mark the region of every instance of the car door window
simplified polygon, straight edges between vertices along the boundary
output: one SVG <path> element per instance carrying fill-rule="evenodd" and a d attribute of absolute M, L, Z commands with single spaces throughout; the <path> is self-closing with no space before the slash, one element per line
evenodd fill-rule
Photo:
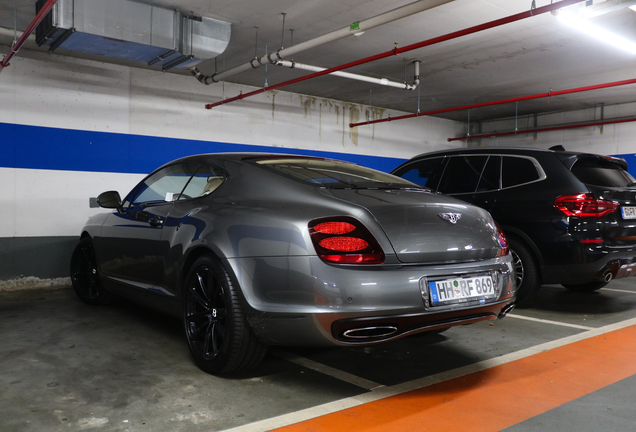
<path fill-rule="evenodd" d="M 533 160 L 529 158 L 516 157 L 512 156 L 503 156 L 502 175 L 502 186 L 503 188 L 515 186 L 528 183 L 539 180 L 541 177 Z"/>
<path fill-rule="evenodd" d="M 169 166 L 158 171 L 147 178 L 139 187 L 131 204 L 132 208 L 145 204 L 155 202 L 169 202 L 174 201 L 180 198 L 182 192 L 195 172 L 199 168 L 199 164 L 178 164 Z"/>
<path fill-rule="evenodd" d="M 490 156 L 483 171 L 477 190 L 477 192 L 484 192 L 488 191 L 497 190 L 500 188 L 501 166 L 501 156 Z"/>
<path fill-rule="evenodd" d="M 443 171 L 445 159 L 443 156 L 438 158 L 435 158 L 417 161 L 406 166 L 395 172 L 395 174 L 409 181 L 429 188 L 433 190 L 436 190 Z"/>
<path fill-rule="evenodd" d="M 455 156 L 450 158 L 440 183 L 439 187 L 439 191 L 446 194 L 471 193 L 476 191 L 480 179 L 489 156 Z"/>

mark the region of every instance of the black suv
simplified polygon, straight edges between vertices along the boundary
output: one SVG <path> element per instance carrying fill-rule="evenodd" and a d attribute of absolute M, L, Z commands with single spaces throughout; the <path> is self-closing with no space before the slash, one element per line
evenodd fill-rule
<path fill-rule="evenodd" d="M 627 163 L 622 159 L 592 154 L 565 151 L 559 146 L 548 150 L 505 147 L 464 148 L 423 154 L 415 157 L 396 168 L 392 173 L 438 192 L 453 196 L 479 206 L 489 211 L 506 234 L 514 258 L 519 288 L 517 302 L 521 305 L 528 302 L 542 284 L 558 284 L 575 291 L 592 291 L 605 286 L 611 279 L 636 275 L 636 180 L 627 171 Z"/>

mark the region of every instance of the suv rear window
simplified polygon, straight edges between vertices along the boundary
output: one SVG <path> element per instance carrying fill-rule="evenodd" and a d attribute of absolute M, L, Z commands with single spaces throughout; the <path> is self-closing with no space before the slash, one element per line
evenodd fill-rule
<path fill-rule="evenodd" d="M 571 172 L 583 183 L 592 185 L 610 187 L 620 187 L 635 186 L 636 180 L 630 174 L 617 164 L 610 161 L 599 159 L 580 159 L 571 167 Z"/>

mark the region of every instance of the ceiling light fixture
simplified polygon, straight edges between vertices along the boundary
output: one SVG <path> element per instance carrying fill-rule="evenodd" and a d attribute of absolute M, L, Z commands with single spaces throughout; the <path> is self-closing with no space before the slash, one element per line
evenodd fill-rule
<path fill-rule="evenodd" d="M 622 37 L 601 28 L 573 14 L 561 10 L 557 17 L 564 23 L 595 38 L 632 54 L 636 54 L 636 43 L 630 41 Z"/>
<path fill-rule="evenodd" d="M 636 12 L 636 5 L 632 6 L 629 7 L 629 8 L 634 11 Z"/>

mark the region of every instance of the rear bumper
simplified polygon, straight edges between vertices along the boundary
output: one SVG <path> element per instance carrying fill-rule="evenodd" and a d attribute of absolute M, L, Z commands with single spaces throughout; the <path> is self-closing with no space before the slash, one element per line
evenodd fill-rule
<path fill-rule="evenodd" d="M 613 279 L 636 276 L 636 246 L 625 246 L 615 247 L 604 245 L 585 245 L 579 244 L 566 253 L 574 257 L 574 262 L 549 265 L 543 266 L 543 282 L 547 284 L 553 283 L 564 284 L 582 284 L 595 281 L 608 281 Z"/>
<path fill-rule="evenodd" d="M 248 321 L 255 334 L 264 342 L 274 345 L 332 346 L 374 344 L 420 332 L 498 318 L 509 309 L 516 295 L 510 255 L 481 262 L 431 266 L 409 265 L 355 266 L 337 266 L 325 264 L 317 256 L 300 257 L 241 258 L 227 261 L 245 298 Z M 468 274 L 485 271 L 498 271 L 501 275 L 501 290 L 498 299 L 487 301 L 481 300 L 453 305 L 428 307 L 418 282 L 425 277 Z"/>

